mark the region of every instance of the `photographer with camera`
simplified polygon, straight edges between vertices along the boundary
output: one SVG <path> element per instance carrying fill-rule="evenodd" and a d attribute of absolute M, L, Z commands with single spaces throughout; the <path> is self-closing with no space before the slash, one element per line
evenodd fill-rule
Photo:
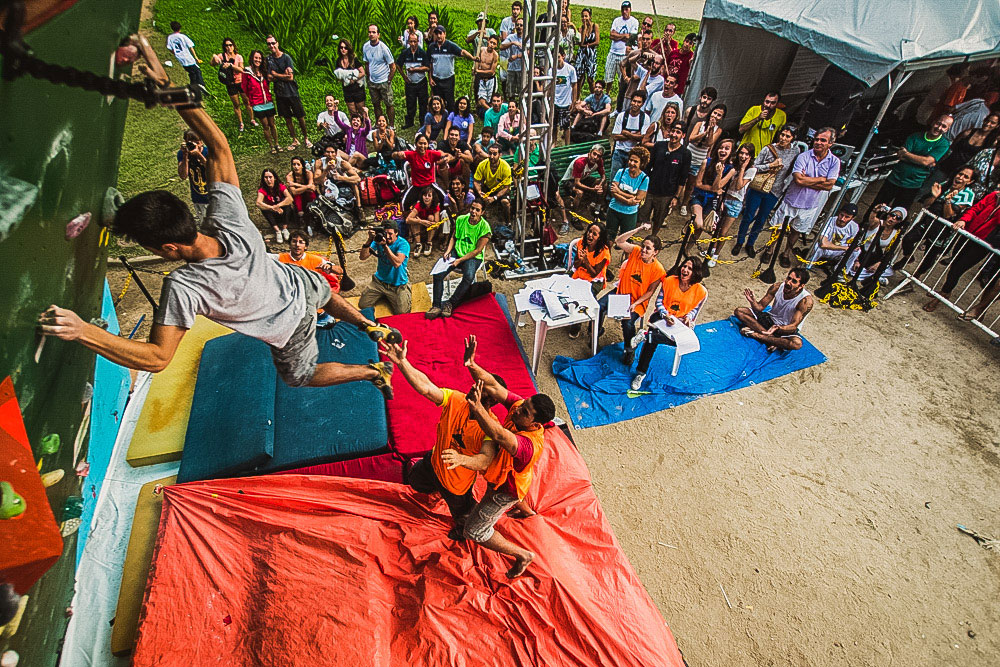
<path fill-rule="evenodd" d="M 374 306 L 381 299 L 386 299 L 393 314 L 410 313 L 412 298 L 411 288 L 408 282 L 408 261 L 410 253 L 410 245 L 406 239 L 399 237 L 396 227 L 369 229 L 367 242 L 360 251 L 360 258 L 363 262 L 374 254 L 377 258 L 377 267 L 371 281 L 360 296 L 358 308 L 362 309 Z"/>
<path fill-rule="evenodd" d="M 181 146 L 177 153 L 178 169 L 178 177 L 189 181 L 191 200 L 194 208 L 196 221 L 201 222 L 205 217 L 209 200 L 206 167 L 208 162 L 209 150 L 193 130 L 188 129 L 184 132 Z"/>

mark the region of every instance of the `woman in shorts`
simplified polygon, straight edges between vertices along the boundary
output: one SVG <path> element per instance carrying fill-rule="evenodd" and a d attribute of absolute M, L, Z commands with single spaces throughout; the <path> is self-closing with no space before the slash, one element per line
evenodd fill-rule
<path fill-rule="evenodd" d="M 363 65 L 356 56 L 350 40 L 346 38 L 341 38 L 338 43 L 338 56 L 336 61 L 335 76 L 342 84 L 343 92 L 349 115 L 356 114 L 361 115 L 366 100 L 365 85 L 364 87 L 365 77 Z"/>
<path fill-rule="evenodd" d="M 232 102 L 239 125 L 239 131 L 244 132 L 244 125 L 242 113 L 242 108 L 245 103 L 248 111 L 252 117 L 252 109 L 242 87 L 242 81 L 244 69 L 244 57 L 237 51 L 234 40 L 227 37 L 223 40 L 221 53 L 213 55 L 211 60 L 212 64 L 219 67 L 219 78 L 225 87 Z M 252 124 L 257 127 L 258 123 L 255 119 L 251 118 Z"/>
<path fill-rule="evenodd" d="M 710 155 L 702 164 L 695 179 L 694 189 L 690 202 L 693 216 L 694 232 L 686 250 L 687 255 L 693 255 L 693 245 L 705 230 L 705 216 L 708 212 L 716 210 L 717 201 L 734 175 L 732 162 L 734 143 L 733 139 L 725 139 L 718 142 Z"/>
<path fill-rule="evenodd" d="M 254 118 L 260 121 L 263 128 L 266 140 L 271 148 L 271 154 L 277 154 L 281 149 L 278 144 L 276 129 L 274 121 L 275 113 L 275 107 L 272 99 L 263 53 L 259 50 L 253 50 L 249 57 L 250 66 L 244 70 L 241 85 L 252 109 Z"/>

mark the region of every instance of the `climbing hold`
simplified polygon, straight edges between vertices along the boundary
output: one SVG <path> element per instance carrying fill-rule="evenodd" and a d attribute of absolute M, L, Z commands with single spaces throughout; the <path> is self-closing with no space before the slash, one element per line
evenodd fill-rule
<path fill-rule="evenodd" d="M 70 240 L 76 238 L 84 231 L 91 221 L 92 216 L 92 212 L 86 212 L 76 216 L 69 221 L 66 226 L 65 235 L 66 240 Z"/>
<path fill-rule="evenodd" d="M 59 434 L 48 434 L 42 438 L 41 443 L 42 450 L 44 454 L 54 454 L 58 452 L 61 446 L 61 439 Z"/>
<path fill-rule="evenodd" d="M 17 667 L 19 660 L 19 654 L 13 650 L 7 650 L 0 657 L 0 667 Z"/>
<path fill-rule="evenodd" d="M 9 482 L 3 481 L 0 484 L 0 520 L 14 518 L 23 514 L 26 508 L 26 504 L 23 498 L 15 492 L 12 485 Z"/>
<path fill-rule="evenodd" d="M 104 318 L 95 317 L 90 320 L 90 323 L 100 328 L 107 330 L 109 327 L 109 323 Z"/>
<path fill-rule="evenodd" d="M 64 469 L 59 469 L 50 471 L 41 475 L 41 480 L 44 487 L 47 488 L 53 486 L 62 480 L 65 474 Z"/>
<path fill-rule="evenodd" d="M 67 521 L 71 519 L 80 518 L 83 510 L 83 498 L 80 496 L 68 496 L 63 507 L 62 517 L 62 521 Z"/>
<path fill-rule="evenodd" d="M 90 469 L 90 463 L 86 461 L 81 461 L 76 465 L 75 472 L 78 477 L 85 477 L 89 475 Z"/>

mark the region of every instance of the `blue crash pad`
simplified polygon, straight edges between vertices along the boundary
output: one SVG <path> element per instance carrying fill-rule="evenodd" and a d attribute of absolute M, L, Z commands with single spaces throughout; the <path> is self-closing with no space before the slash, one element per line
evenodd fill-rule
<path fill-rule="evenodd" d="M 386 449 L 388 437 L 385 403 L 379 390 L 366 381 L 321 388 L 290 388 L 276 374 L 268 345 L 238 333 L 208 341 L 202 355 L 178 482 L 280 471 L 371 455 Z M 377 345 L 355 326 L 338 322 L 333 328 L 317 330 L 319 361 L 362 364 L 378 358 Z"/>
<path fill-rule="evenodd" d="M 607 425 L 675 407 L 707 395 L 722 393 L 757 384 L 824 362 L 827 357 L 804 338 L 801 350 L 768 353 L 764 345 L 741 335 L 736 320 L 731 318 L 695 326 L 701 346 L 700 351 L 683 356 L 677 377 L 669 376 L 675 349 L 667 345 L 660 345 L 653 358 L 648 375 L 640 391 L 650 393 L 627 397 L 635 366 L 628 370 L 622 363 L 622 343 L 605 347 L 594 357 L 578 361 L 564 356 L 555 357 L 553 369 L 573 423 L 578 428 Z"/>
<path fill-rule="evenodd" d="M 230 334 L 207 341 L 202 352 L 177 482 L 185 482 L 239 475 L 266 463 L 272 457 L 274 442 L 274 397 L 277 378 L 268 346 L 261 341 L 239 334 Z"/>

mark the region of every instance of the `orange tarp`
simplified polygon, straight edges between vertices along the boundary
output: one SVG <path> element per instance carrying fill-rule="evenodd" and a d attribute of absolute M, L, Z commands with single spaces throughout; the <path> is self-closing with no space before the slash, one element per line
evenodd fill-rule
<path fill-rule="evenodd" d="M 390 482 L 300 475 L 285 475 L 197 482 L 167 488 L 157 550 L 146 594 L 144 614 L 133 665 L 301 665 L 392 666 L 575 665 L 651 667 L 682 664 L 681 656 L 665 623 L 620 548 L 594 494 L 584 462 L 568 439 L 557 429 L 549 429 L 529 499 L 539 514 L 526 520 L 501 519 L 498 529 L 514 542 L 538 553 L 525 576 L 509 582 L 505 576 L 510 561 L 477 545 L 447 539 L 450 518 L 444 502 Z"/>

